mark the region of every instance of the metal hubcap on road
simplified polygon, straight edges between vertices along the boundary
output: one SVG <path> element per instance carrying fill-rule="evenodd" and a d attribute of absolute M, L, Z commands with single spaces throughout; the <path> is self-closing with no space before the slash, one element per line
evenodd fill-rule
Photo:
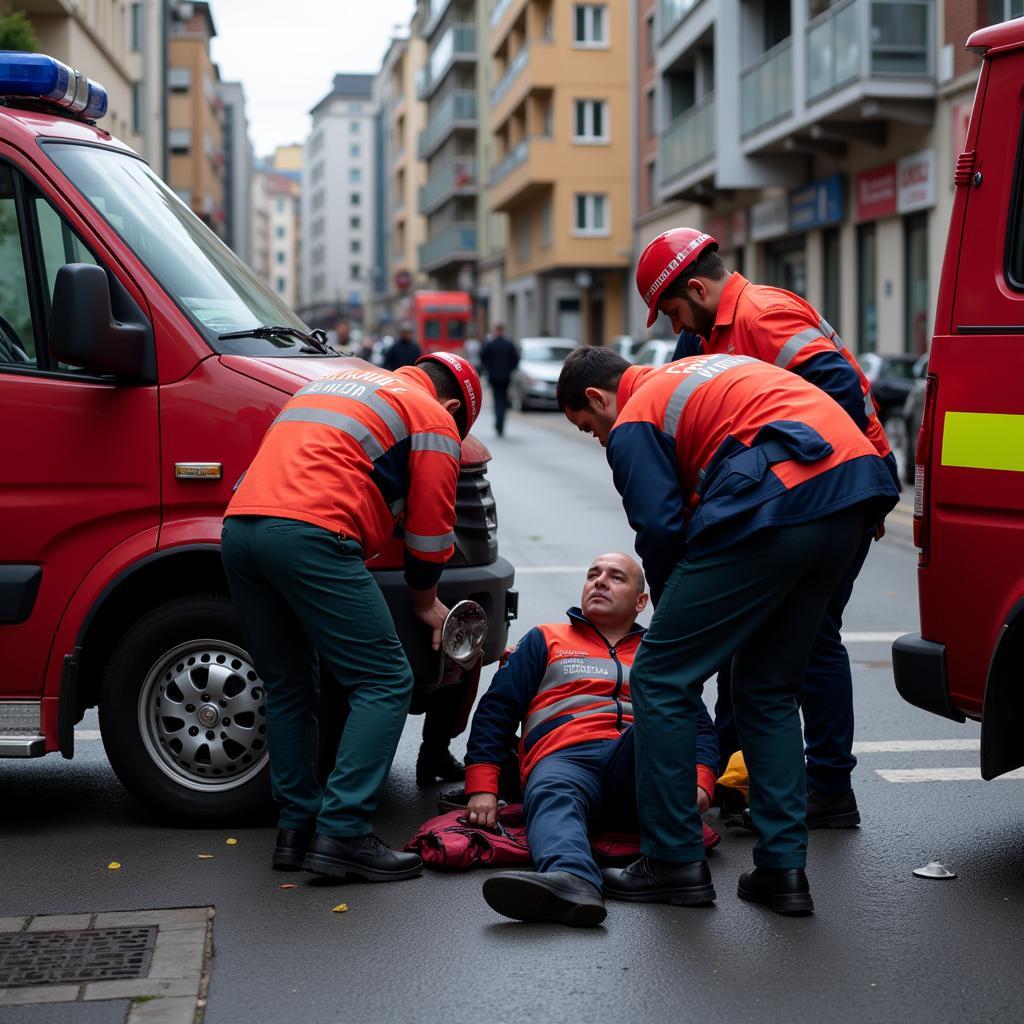
<path fill-rule="evenodd" d="M 264 688 L 246 652 L 222 640 L 202 639 L 185 643 L 161 657 L 146 676 L 139 697 L 139 722 L 144 745 L 158 767 L 180 785 L 199 791 L 223 791 L 239 787 L 264 768 L 267 758 Z"/>

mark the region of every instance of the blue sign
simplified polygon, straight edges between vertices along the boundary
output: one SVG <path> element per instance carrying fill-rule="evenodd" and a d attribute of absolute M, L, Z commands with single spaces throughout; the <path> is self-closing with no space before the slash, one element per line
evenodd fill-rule
<path fill-rule="evenodd" d="M 790 194 L 789 213 L 789 227 L 791 231 L 805 231 L 841 222 L 844 217 L 844 198 L 843 175 L 837 174 L 827 178 L 812 182 Z"/>

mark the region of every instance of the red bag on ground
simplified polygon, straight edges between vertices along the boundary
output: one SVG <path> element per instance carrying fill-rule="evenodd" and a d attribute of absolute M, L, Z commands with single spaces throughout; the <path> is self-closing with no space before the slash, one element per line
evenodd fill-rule
<path fill-rule="evenodd" d="M 499 808 L 496 829 L 492 830 L 468 824 L 465 810 L 450 811 L 426 821 L 405 846 L 405 850 L 419 854 L 427 866 L 438 870 L 463 871 L 478 867 L 529 867 L 531 861 L 521 803 Z M 633 860 L 640 854 L 639 836 L 635 834 L 606 832 L 591 838 L 591 843 L 596 859 L 607 863 Z M 703 823 L 704 849 L 709 849 L 720 843 L 720 837 L 708 824 Z"/>

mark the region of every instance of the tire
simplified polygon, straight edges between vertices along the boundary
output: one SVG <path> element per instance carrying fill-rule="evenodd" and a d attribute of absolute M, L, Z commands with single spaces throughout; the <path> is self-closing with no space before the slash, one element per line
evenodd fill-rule
<path fill-rule="evenodd" d="M 109 761 L 121 782 L 133 795 L 164 818 L 196 823 L 269 817 L 270 787 L 262 684 L 244 648 L 239 617 L 227 596 L 195 594 L 177 598 L 150 610 L 129 627 L 109 658 L 102 680 L 99 713 L 102 739 Z"/>

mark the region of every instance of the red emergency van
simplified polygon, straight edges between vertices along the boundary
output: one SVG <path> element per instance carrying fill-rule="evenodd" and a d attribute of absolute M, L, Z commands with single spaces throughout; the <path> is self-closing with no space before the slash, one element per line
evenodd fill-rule
<path fill-rule="evenodd" d="M 97 704 L 104 747 L 122 783 L 150 805 L 194 819 L 217 819 L 261 805 L 268 791 L 263 693 L 228 595 L 218 550 L 223 508 L 272 419 L 295 389 L 346 364 L 204 226 L 138 155 L 86 119 L 102 115 L 101 89 L 48 58 L 0 52 L 0 222 L 0 757 L 33 757 L 58 751 L 70 759 L 75 749 L 75 724 Z M 512 566 L 497 553 L 495 506 L 485 472 L 490 453 L 472 437 L 464 444 L 457 499 L 456 554 L 438 586 L 444 602 L 474 598 L 490 616 L 485 660 L 501 656 L 514 603 Z M 389 602 L 418 681 L 436 682 L 441 666 L 412 610 L 403 580 L 401 543 L 369 563 Z"/>
<path fill-rule="evenodd" d="M 416 339 L 424 352 L 447 351 L 462 351 L 470 332 L 473 310 L 471 297 L 467 292 L 453 291 L 418 291 L 413 296 L 413 312 Z"/>
<path fill-rule="evenodd" d="M 915 532 L 919 553 L 920 633 L 901 637 L 892 648 L 897 690 L 909 703 L 954 720 L 981 719 L 981 774 L 988 780 L 1024 764 L 1024 89 L 1024 22 L 1023 18 L 984 29 L 972 35 L 966 45 L 983 59 L 964 152 L 957 157 L 955 196 L 942 273 L 928 367 L 926 401 L 916 454 Z"/>

